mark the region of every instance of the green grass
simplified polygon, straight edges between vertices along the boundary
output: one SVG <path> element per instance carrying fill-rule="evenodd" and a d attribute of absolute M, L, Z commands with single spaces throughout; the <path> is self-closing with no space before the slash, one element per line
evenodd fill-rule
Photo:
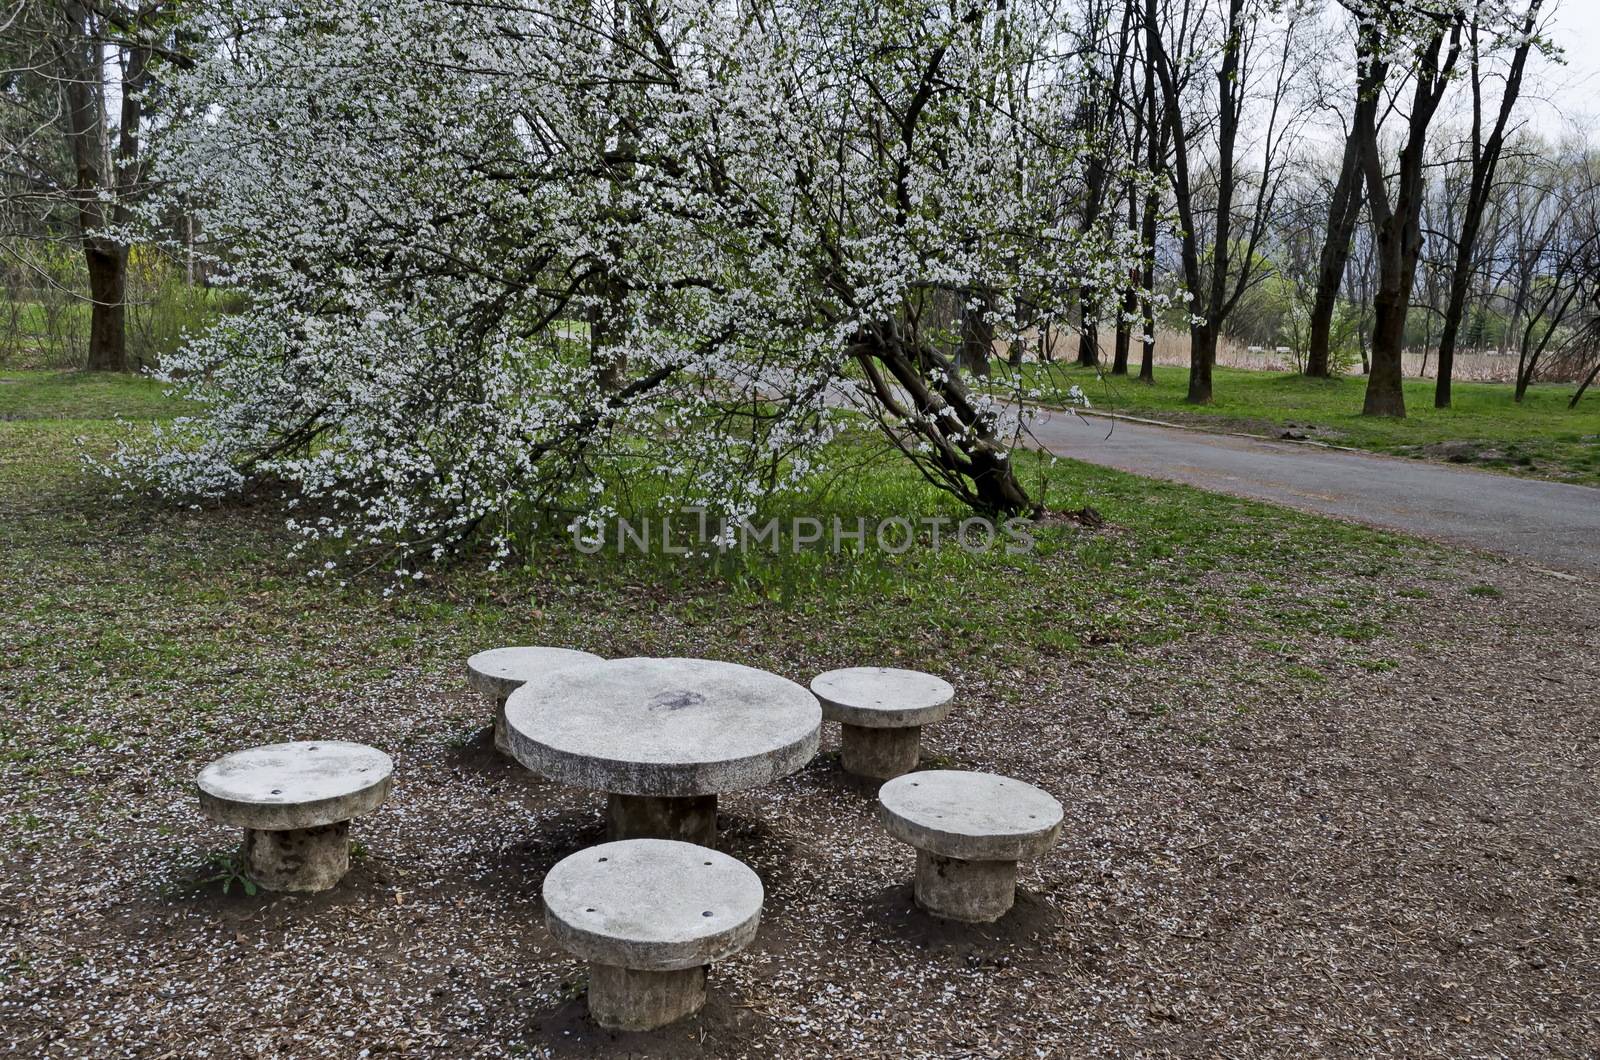
<path fill-rule="evenodd" d="M 1232 431 L 1276 435 L 1291 428 L 1316 440 L 1390 454 L 1445 460 L 1600 485 L 1600 398 L 1588 398 L 1573 411 L 1566 408 L 1573 387 L 1562 385 L 1535 385 L 1520 404 L 1512 400 L 1513 388 L 1508 384 L 1456 383 L 1453 389 L 1453 407 L 1444 411 L 1433 408 L 1433 380 L 1406 380 L 1407 416 L 1403 419 L 1361 416 L 1366 377 L 1319 380 L 1299 375 L 1218 368 L 1214 378 L 1215 403 L 1203 407 L 1186 404 L 1187 371 L 1177 367 L 1157 367 L 1155 385 L 1144 385 L 1130 379 L 1098 376 L 1093 370 L 1059 365 L 1027 367 L 1028 385 L 1040 388 L 1042 401 L 1058 402 L 1072 384 L 1082 387 L 1096 410 L 1148 417 Z"/>
<path fill-rule="evenodd" d="M 0 420 L 91 421 L 117 418 L 146 421 L 171 417 L 180 414 L 181 404 L 165 395 L 166 386 L 146 377 L 110 373 L 78 372 L 0 371 Z"/>
<path fill-rule="evenodd" d="M 330 700 L 365 695 L 404 673 L 407 688 L 458 688 L 460 659 L 493 643 L 558 643 L 611 655 L 690 655 L 738 660 L 794 676 L 875 660 L 988 681 L 1025 700 L 1030 676 L 1106 657 L 1147 674 L 1150 682 L 1229 718 L 1243 697 L 1269 695 L 1276 684 L 1313 684 L 1385 657 L 1384 637 L 1417 626 L 1417 600 L 1473 592 L 1446 551 L 1367 529 L 1072 462 L 1025 458 L 1029 484 L 1047 483 L 1053 509 L 1097 508 L 1108 524 L 1093 532 L 1061 520 L 1033 528 L 1038 548 L 1021 555 L 931 549 L 927 537 L 904 555 L 814 551 L 691 561 L 582 555 L 558 537 L 534 536 L 517 566 L 490 574 L 478 555 L 436 570 L 409 590 L 387 598 L 382 573 L 345 573 L 347 584 L 307 578 L 308 560 L 289 558 L 285 513 L 268 501 L 209 510 L 179 510 L 143 500 L 113 501 L 107 483 L 81 469 L 80 454 L 105 452 L 135 421 L 180 411 L 147 380 L 34 374 L 0 386 L 0 591 L 9 603 L 0 619 L 0 687 L 10 704 L 0 723 L 0 784 L 11 790 L 10 843 L 34 842 L 25 817 L 73 785 L 72 762 L 157 747 L 176 756 L 244 729 L 264 735 L 304 728 Z M 873 459 L 869 441 L 855 438 L 838 454 L 864 466 L 768 513 L 853 518 L 958 516 L 962 511 L 897 459 Z M 482 723 L 465 696 L 406 738 L 446 744 Z M 1148 714 L 1147 722 L 1207 740 L 1224 721 L 1174 708 Z M 116 826 L 110 803 L 85 817 L 85 829 Z M 1223 642 L 1201 675 L 1194 670 L 1195 646 Z"/>

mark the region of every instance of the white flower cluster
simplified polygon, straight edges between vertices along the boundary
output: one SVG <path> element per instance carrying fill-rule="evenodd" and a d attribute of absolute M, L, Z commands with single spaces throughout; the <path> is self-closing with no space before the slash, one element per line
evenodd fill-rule
<path fill-rule="evenodd" d="M 153 162 L 170 198 L 183 197 L 218 250 L 217 269 L 248 305 L 164 364 L 164 375 L 204 409 L 192 419 L 127 443 L 104 468 L 119 481 L 187 500 L 222 497 L 256 481 L 283 485 L 304 540 L 397 549 L 402 577 L 478 530 L 506 557 L 514 528 L 532 511 L 563 510 L 598 526 L 617 481 L 648 477 L 664 505 L 693 506 L 739 521 L 764 497 L 817 473 L 847 391 L 864 396 L 910 456 L 979 507 L 1020 509 L 1027 499 L 1005 461 L 1015 404 L 973 394 L 919 327 L 917 308 L 932 290 L 979 292 L 994 334 L 1003 340 L 1063 311 L 1071 291 L 1121 282 L 1139 249 L 1123 232 L 1081 232 L 1072 220 L 1083 177 L 1071 119 L 1075 75 L 1061 6 L 1040 0 L 977 8 L 922 2 L 881 6 L 868 0 L 600 5 L 559 0 L 238 0 L 201 11 L 193 31 L 218 43 L 207 59 L 164 85 L 179 116 L 155 141 Z"/>

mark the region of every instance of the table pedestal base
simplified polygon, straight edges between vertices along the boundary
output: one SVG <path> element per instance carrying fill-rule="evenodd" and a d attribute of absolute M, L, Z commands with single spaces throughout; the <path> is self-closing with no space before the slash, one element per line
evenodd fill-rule
<path fill-rule="evenodd" d="M 968 861 L 945 857 L 919 849 L 915 881 L 915 896 L 919 905 L 934 915 L 948 919 L 977 923 L 999 920 L 1014 905 L 1017 868 L 1017 861 Z"/>
<path fill-rule="evenodd" d="M 506 697 L 490 697 L 494 705 L 493 728 L 493 740 L 494 746 L 501 754 L 511 757 L 512 753 L 507 732 L 506 711 Z"/>
<path fill-rule="evenodd" d="M 841 727 L 841 763 L 847 772 L 872 779 L 889 780 L 916 769 L 920 756 L 920 726 L 890 728 L 866 727 L 843 723 Z"/>
<path fill-rule="evenodd" d="M 642 1031 L 654 1029 L 694 1014 L 702 1008 L 706 999 L 706 978 L 704 966 L 672 971 L 644 971 L 593 962 L 590 966 L 588 994 L 589 1011 L 598 1024 L 611 1030 Z"/>
<path fill-rule="evenodd" d="M 647 838 L 677 840 L 715 848 L 716 842 L 717 796 L 666 797 L 642 796 L 608 793 L 608 839 L 613 841 L 626 839 Z"/>
<path fill-rule="evenodd" d="M 260 886 L 271 891 L 314 892 L 332 889 L 349 869 L 349 820 L 328 825 L 303 829 L 275 830 L 246 829 L 243 850 L 246 873 Z"/>

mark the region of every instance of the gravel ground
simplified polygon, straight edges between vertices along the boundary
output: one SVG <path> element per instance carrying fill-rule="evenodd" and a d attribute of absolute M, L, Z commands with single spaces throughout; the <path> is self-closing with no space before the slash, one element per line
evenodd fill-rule
<path fill-rule="evenodd" d="M 180 513 L 109 504 L 97 486 L 72 475 L 73 436 L 109 426 L 0 423 L 0 1053 L 52 1057 L 575 1057 L 1592 1056 L 1600 1039 L 1600 829 L 1595 812 L 1600 670 L 1600 585 L 1484 556 L 1461 556 L 1324 521 L 1077 465 L 1067 508 L 1093 504 L 1109 521 L 1099 530 L 1063 524 L 1029 566 L 915 563 L 782 602 L 692 579 L 602 577 L 554 560 L 537 575 L 458 572 L 398 598 L 312 581 L 282 556 L 283 518 L 268 507 Z M 837 666 L 887 661 L 937 671 L 958 688 L 953 716 L 925 732 L 926 765 L 999 771 L 1053 791 L 1068 811 L 1060 846 L 1023 869 L 1017 909 L 993 927 L 940 926 L 915 910 L 909 891 L 915 857 L 877 824 L 872 793 L 839 771 L 834 730 L 811 765 L 772 787 L 724 797 L 723 846 L 762 875 L 768 899 L 756 944 L 713 969 L 707 1010 L 680 1026 L 644 1036 L 611 1036 L 585 1019 L 582 965 L 555 947 L 542 926 L 539 883 L 560 857 L 603 838 L 601 798 L 548 784 L 495 754 L 487 739 L 488 705 L 465 689 L 464 658 L 478 647 L 555 642 L 604 654 L 701 655 L 764 666 L 800 681 Z M 239 835 L 200 816 L 191 778 L 209 760 L 245 745 L 304 738 L 361 740 L 384 748 L 397 763 L 392 800 L 355 824 L 356 863 L 337 890 L 313 897 L 250 895 L 224 876 Z"/>
<path fill-rule="evenodd" d="M 63 683 L 62 705 L 88 706 L 120 739 L 48 764 L 73 776 L 36 814 L 35 838 L 0 864 L 0 935 L 9 961 L 0 992 L 0 1047 L 16 1055 L 227 1057 L 426 1055 L 1067 1057 L 1092 1054 L 1496 1056 L 1591 1055 L 1600 1036 L 1595 782 L 1600 589 L 1485 559 L 1468 572 L 1493 589 L 1418 607 L 1419 624 L 1367 646 L 1397 663 L 1380 671 L 1324 659 L 1325 681 L 1301 687 L 1237 682 L 1248 647 L 1225 635 L 1173 643 L 1136 656 L 1093 656 L 984 677 L 951 670 L 960 705 L 947 723 L 928 730 L 925 751 L 937 764 L 1000 771 L 1051 789 L 1068 808 L 1061 846 L 1023 871 L 1018 909 L 993 928 L 939 926 L 916 912 L 909 895 L 913 856 L 875 823 L 872 795 L 838 771 L 835 732 L 810 767 L 771 788 L 724 798 L 724 847 L 760 872 L 769 896 L 757 944 L 712 970 L 712 1001 L 702 1015 L 668 1032 L 617 1038 L 584 1021 L 581 966 L 552 945 L 541 924 L 539 881 L 554 861 L 604 835 L 598 798 L 554 787 L 499 758 L 476 728 L 487 707 L 429 667 L 391 672 L 318 705 L 317 728 L 389 748 L 398 768 L 392 802 L 356 825 L 357 865 L 337 891 L 316 897 L 252 897 L 197 882 L 196 864 L 237 837 L 201 819 L 183 784 L 211 754 L 261 735 L 255 717 L 212 716 L 197 741 L 139 742 L 141 717 L 122 702 Z M 794 651 L 785 671 L 799 680 L 831 663 Z M 326 666 L 359 666 L 326 644 Z"/>

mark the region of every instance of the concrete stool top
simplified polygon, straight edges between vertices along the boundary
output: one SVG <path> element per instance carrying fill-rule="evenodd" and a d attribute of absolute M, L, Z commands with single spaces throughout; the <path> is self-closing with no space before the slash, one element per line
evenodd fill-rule
<path fill-rule="evenodd" d="M 469 688 L 503 699 L 527 681 L 546 672 L 578 664 L 603 661 L 601 657 L 588 652 L 564 648 L 533 646 L 511 646 L 491 649 L 474 654 L 467 661 Z"/>
<path fill-rule="evenodd" d="M 696 844 L 656 839 L 630 839 L 589 847 L 562 860 L 547 873 L 542 888 L 547 927 L 558 943 L 581 958 L 596 963 L 650 971 L 684 970 L 711 963 L 745 948 L 755 936 L 765 892 L 757 873 L 732 857 Z"/>
<path fill-rule="evenodd" d="M 802 768 L 816 753 L 821 723 L 820 705 L 808 690 L 774 674 L 737 664 L 693 659 L 629 658 L 560 670 L 533 678 L 507 698 L 506 719 L 512 754 L 528 768 L 570 786 L 625 795 L 682 797 L 713 794 L 763 785 Z"/>
<path fill-rule="evenodd" d="M 854 667 L 825 672 L 812 680 L 810 688 L 820 701 L 826 719 L 866 728 L 894 728 L 920 726 L 940 721 L 950 713 L 954 690 L 949 683 L 935 676 L 912 670 L 884 667 Z"/>
<path fill-rule="evenodd" d="M 304 741 L 261 746 L 229 754 L 205 767 L 196 778 L 202 808 L 206 815 L 221 823 L 257 830 L 287 830 L 313 828 L 345 821 L 374 810 L 385 801 L 392 785 L 393 762 L 387 754 L 363 744 L 340 741 Z"/>
<path fill-rule="evenodd" d="M 880 814 L 890 835 L 920 850 L 965 861 L 1019 861 L 1039 856 L 1055 844 L 1063 818 L 1062 805 L 1048 793 L 1025 782 L 988 773 L 942 770 L 907 773 L 884 784 L 879 793 Z"/>

